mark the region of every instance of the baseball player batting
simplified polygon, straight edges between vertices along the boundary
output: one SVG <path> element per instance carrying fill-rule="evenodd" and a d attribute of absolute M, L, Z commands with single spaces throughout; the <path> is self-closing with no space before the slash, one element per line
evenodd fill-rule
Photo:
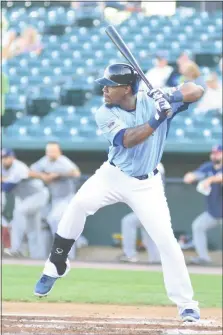
<path fill-rule="evenodd" d="M 177 114 L 187 109 L 189 104 L 198 100 L 203 94 L 203 88 L 191 82 L 184 84 L 179 88 L 174 88 L 165 94 L 160 89 L 138 92 L 140 77 L 129 64 L 112 64 L 105 69 L 104 77 L 95 81 L 103 87 L 104 104 L 96 111 L 96 123 L 110 144 L 109 148 L 108 159 L 95 173 L 92 177 L 87 180 L 72 199 L 59 224 L 49 258 L 46 262 L 41 278 L 36 285 L 34 293 L 38 296 L 46 296 L 50 291 L 58 278 L 65 276 L 70 268 L 67 256 L 73 244 L 83 231 L 87 216 L 92 215 L 99 209 L 107 205 L 124 202 L 133 210 L 148 233 L 154 241 L 160 253 L 164 276 L 164 281 L 168 296 L 177 306 L 183 321 L 197 321 L 200 317 L 198 302 L 193 300 L 193 291 L 182 252 L 174 236 L 168 207 L 160 174 L 157 168 L 162 156 L 168 131 L 172 121 Z"/>

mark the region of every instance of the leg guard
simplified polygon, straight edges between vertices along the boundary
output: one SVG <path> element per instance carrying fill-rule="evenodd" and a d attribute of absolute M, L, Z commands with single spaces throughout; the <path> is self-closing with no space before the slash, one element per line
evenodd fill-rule
<path fill-rule="evenodd" d="M 60 276 L 64 274 L 66 270 L 66 261 L 70 250 L 75 241 L 74 239 L 67 239 L 63 238 L 57 234 L 55 234 L 54 242 L 52 247 L 50 256 L 49 260 L 53 263 L 54 263 L 57 269 L 57 271 Z"/>

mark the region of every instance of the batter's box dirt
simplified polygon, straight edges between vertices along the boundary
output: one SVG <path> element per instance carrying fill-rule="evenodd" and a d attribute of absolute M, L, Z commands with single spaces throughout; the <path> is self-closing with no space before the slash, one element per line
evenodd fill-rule
<path fill-rule="evenodd" d="M 85 335 L 83 334 L 112 335 L 140 335 L 149 334 L 153 335 L 164 334 L 172 334 L 173 332 L 176 334 L 205 334 L 203 331 L 216 334 L 222 334 L 222 329 L 214 322 L 201 322 L 193 325 L 191 324 L 182 324 L 182 322 L 171 319 L 161 320 L 140 320 L 134 319 L 106 318 L 107 319 L 99 318 L 89 318 L 79 317 L 75 318 L 67 317 L 63 318 L 36 316 L 9 316 L 5 315 L 2 320 L 3 334 L 62 334 Z"/>
<path fill-rule="evenodd" d="M 221 313 L 221 309 L 207 309 L 202 311 L 203 319 L 201 322 L 194 324 L 184 324 L 176 318 L 176 308 L 172 307 L 132 306 L 96 305 L 92 304 L 38 303 L 9 303 L 3 302 L 2 332 L 5 335 L 19 334 L 26 335 L 57 335 L 59 334 L 66 335 L 145 335 L 190 334 L 209 335 L 213 334 L 218 335 L 222 334 Z"/>

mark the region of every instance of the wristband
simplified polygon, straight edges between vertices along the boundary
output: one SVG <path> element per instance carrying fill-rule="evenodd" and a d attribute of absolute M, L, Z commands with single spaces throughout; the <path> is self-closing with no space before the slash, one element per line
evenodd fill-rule
<path fill-rule="evenodd" d="M 183 102 L 183 95 L 180 90 L 176 90 L 174 93 L 169 95 L 170 101 L 169 101 L 170 103 Z"/>
<path fill-rule="evenodd" d="M 161 118 L 158 119 L 158 120 L 154 117 L 156 116 L 152 116 L 150 120 L 148 122 L 149 126 L 154 129 L 157 129 L 160 125 L 166 118 L 167 117 Z"/>

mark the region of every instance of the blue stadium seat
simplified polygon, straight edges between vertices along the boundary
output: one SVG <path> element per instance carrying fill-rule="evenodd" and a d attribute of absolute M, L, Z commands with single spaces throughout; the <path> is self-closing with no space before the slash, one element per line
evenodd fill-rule
<path fill-rule="evenodd" d="M 79 135 L 88 139 L 95 138 L 97 137 L 96 129 L 97 128 L 93 126 L 86 124 L 88 125 L 83 125 L 78 129 Z"/>

